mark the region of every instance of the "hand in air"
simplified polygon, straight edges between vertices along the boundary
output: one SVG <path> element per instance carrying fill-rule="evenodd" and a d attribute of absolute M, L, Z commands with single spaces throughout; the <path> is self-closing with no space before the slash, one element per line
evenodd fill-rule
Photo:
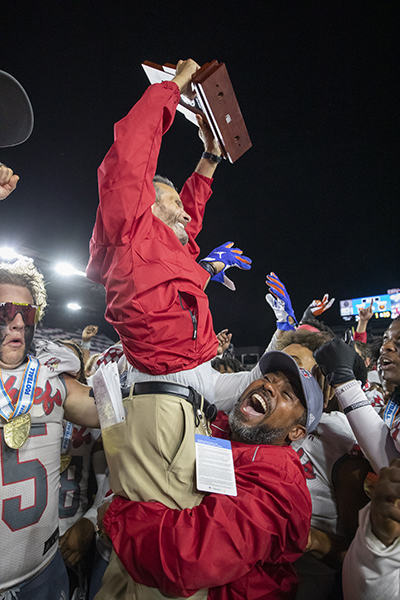
<path fill-rule="evenodd" d="M 233 333 L 228 333 L 228 329 L 224 329 L 219 333 L 217 335 L 218 342 L 219 342 L 217 350 L 217 354 L 218 356 L 222 356 L 225 351 L 226 350 L 227 350 L 231 342 L 232 337 Z"/>
<path fill-rule="evenodd" d="M 191 82 L 192 81 L 192 77 L 196 71 L 200 69 L 200 66 L 196 62 L 191 59 L 185 60 L 179 60 L 176 67 L 176 75 L 172 80 L 177 84 L 180 90 L 181 94 L 190 99 L 192 99 L 196 96 L 196 92 L 193 90 Z"/>
<path fill-rule="evenodd" d="M 196 119 L 198 123 L 199 129 L 199 136 L 203 143 L 204 147 L 204 151 L 219 156 L 221 155 L 221 149 L 218 142 L 215 138 L 209 125 L 205 119 L 200 115 L 196 115 Z"/>
<path fill-rule="evenodd" d="M 294 330 L 297 322 L 291 302 L 290 297 L 283 283 L 278 278 L 275 273 L 271 272 L 266 279 L 266 283 L 269 288 L 269 293 L 265 296 L 266 300 L 274 311 L 277 322 L 277 328 L 284 331 Z"/>
<path fill-rule="evenodd" d="M 360 308 L 359 311 L 359 320 L 365 322 L 367 322 L 372 318 L 373 314 L 373 300 L 372 298 L 370 305 L 366 308 Z"/>
<path fill-rule="evenodd" d="M 13 171 L 5 165 L 0 163 L 0 200 L 4 199 L 16 188 L 19 178 L 19 176 L 13 173 Z"/>
<path fill-rule="evenodd" d="M 234 284 L 225 274 L 226 270 L 232 267 L 238 267 L 241 269 L 250 270 L 252 262 L 250 258 L 244 256 L 242 250 L 233 247 L 234 243 L 232 242 L 228 242 L 216 248 L 205 258 L 200 261 L 211 262 L 217 273 L 210 279 L 213 281 L 218 281 L 233 291 L 236 289 Z"/>
<path fill-rule="evenodd" d="M 313 300 L 307 308 L 304 313 L 301 319 L 301 323 L 309 319 L 316 318 L 331 307 L 335 300 L 335 298 L 331 298 L 329 301 L 329 294 L 325 294 L 322 300 Z"/>
<path fill-rule="evenodd" d="M 82 333 L 82 340 L 84 343 L 90 341 L 92 337 L 94 337 L 98 332 L 98 326 L 94 325 L 89 325 L 84 328 L 84 329 Z"/>
<path fill-rule="evenodd" d="M 355 379 L 353 369 L 356 353 L 353 347 L 345 343 L 342 339 L 334 338 L 323 345 L 314 352 L 314 357 L 329 385 L 336 387 L 351 380 Z"/>

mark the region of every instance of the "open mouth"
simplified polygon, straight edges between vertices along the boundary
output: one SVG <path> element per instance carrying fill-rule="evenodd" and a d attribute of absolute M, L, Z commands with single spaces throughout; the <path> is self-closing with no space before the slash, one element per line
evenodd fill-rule
<path fill-rule="evenodd" d="M 267 397 L 263 394 L 259 392 L 255 391 L 249 396 L 245 400 L 241 408 L 241 411 L 253 417 L 259 417 L 266 414 L 268 410 L 269 404 Z"/>
<path fill-rule="evenodd" d="M 394 365 L 393 361 L 390 360 L 390 359 L 381 356 L 379 360 L 379 366 L 381 369 L 385 369 L 389 368 Z"/>
<path fill-rule="evenodd" d="M 185 229 L 185 227 L 181 222 L 177 222 L 177 226 L 179 226 L 183 229 Z"/>
<path fill-rule="evenodd" d="M 18 347 L 22 345 L 23 344 L 23 340 L 20 338 L 14 338 L 5 343 L 13 347 Z"/>

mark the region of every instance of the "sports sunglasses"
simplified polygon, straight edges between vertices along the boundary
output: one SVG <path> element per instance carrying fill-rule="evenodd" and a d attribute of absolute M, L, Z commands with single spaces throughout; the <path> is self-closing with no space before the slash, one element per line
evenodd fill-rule
<path fill-rule="evenodd" d="M 13 320 L 17 314 L 21 314 L 21 316 L 26 326 L 27 325 L 36 325 L 39 320 L 39 307 L 31 304 L 11 302 L 0 302 L 0 325 L 6 325 L 13 321 Z"/>

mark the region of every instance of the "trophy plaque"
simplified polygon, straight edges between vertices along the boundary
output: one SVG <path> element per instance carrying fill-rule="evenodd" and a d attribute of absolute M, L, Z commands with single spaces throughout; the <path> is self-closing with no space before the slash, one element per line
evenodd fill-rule
<path fill-rule="evenodd" d="M 249 149 L 252 144 L 225 65 L 215 60 L 206 64 L 192 76 L 192 87 L 196 92 L 196 97 L 192 100 L 182 96 L 177 110 L 183 113 L 189 121 L 197 125 L 196 114 L 201 114 L 206 120 L 220 145 L 223 157 L 233 163 Z M 170 64 L 160 65 L 145 60 L 142 66 L 150 82 L 155 83 L 173 79 L 176 72 L 175 66 Z"/>

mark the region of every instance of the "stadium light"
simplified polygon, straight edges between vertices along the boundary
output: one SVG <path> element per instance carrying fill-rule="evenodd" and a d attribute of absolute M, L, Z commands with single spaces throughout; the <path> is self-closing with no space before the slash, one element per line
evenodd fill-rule
<path fill-rule="evenodd" d="M 4 247 L 0 248 L 0 257 L 4 260 L 11 260 L 15 259 L 19 256 L 18 255 L 15 251 L 15 250 L 9 247 Z"/>
<path fill-rule="evenodd" d="M 77 275 L 83 276 L 86 277 L 86 276 L 85 272 L 77 270 L 71 265 L 69 263 L 61 262 L 56 265 L 55 270 L 60 274 L 64 276 Z"/>
<path fill-rule="evenodd" d="M 75 303 L 68 303 L 67 307 L 71 310 L 75 310 L 73 311 L 80 310 L 82 308 L 79 304 Z"/>

